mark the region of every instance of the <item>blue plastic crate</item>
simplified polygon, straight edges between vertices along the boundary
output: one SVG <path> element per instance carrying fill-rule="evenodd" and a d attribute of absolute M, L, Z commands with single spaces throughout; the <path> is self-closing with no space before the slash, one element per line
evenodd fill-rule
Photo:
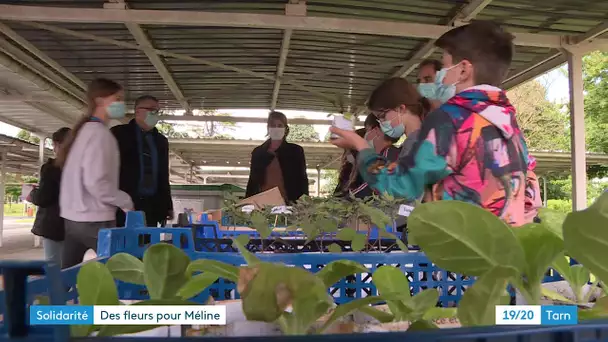
<path fill-rule="evenodd" d="M 559 341 L 596 342 L 608 340 L 608 321 L 604 320 L 586 322 L 573 326 L 549 326 L 545 327 L 529 326 L 502 326 L 478 328 L 445 329 L 425 332 L 404 332 L 338 335 L 305 336 L 254 337 L 204 338 L 212 342 L 306 342 L 312 340 L 323 342 L 364 342 L 375 339 L 381 339 L 386 342 L 421 341 L 432 341 L 441 342 L 445 341 L 478 342 L 495 341 L 508 342 L 540 342 Z M 10 310 L 4 310 L 6 320 L 0 327 L 0 340 L 18 340 L 26 342 L 66 342 L 72 340 L 68 337 L 69 331 L 68 326 L 28 326 L 27 321 L 28 314 L 25 302 L 25 287 L 21 286 L 26 282 L 27 275 L 45 273 L 50 275 L 51 281 L 54 285 L 51 296 L 51 302 L 56 305 L 63 300 L 59 285 L 58 269 L 49 266 L 42 262 L 10 262 L 2 261 L 0 265 L 0 269 L 8 282 L 12 300 Z M 121 338 L 92 338 L 80 339 L 76 341 L 103 341 L 107 342 L 126 341 L 132 342 L 169 340 L 182 341 L 200 341 L 200 338 Z"/>

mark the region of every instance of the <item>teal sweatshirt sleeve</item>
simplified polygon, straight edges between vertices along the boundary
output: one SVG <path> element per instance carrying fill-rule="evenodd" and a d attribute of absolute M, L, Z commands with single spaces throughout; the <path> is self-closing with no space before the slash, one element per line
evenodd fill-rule
<path fill-rule="evenodd" d="M 435 112 L 428 116 L 424 123 L 417 141 L 409 154 L 400 157 L 399 162 L 390 164 L 386 159 L 379 155 L 372 149 L 367 149 L 360 152 L 358 160 L 359 168 L 362 178 L 367 182 L 369 186 L 381 193 L 385 193 L 398 198 L 404 198 L 412 201 L 420 198 L 428 185 L 433 185 L 451 174 L 452 169 L 448 164 L 448 153 L 453 140 L 455 130 L 452 122 L 446 119 L 445 113 Z"/>

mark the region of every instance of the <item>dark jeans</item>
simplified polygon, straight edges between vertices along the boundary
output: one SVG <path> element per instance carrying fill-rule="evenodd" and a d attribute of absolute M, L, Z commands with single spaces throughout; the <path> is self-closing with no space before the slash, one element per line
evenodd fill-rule
<path fill-rule="evenodd" d="M 62 268 L 66 268 L 74 266 L 82 262 L 87 250 L 92 249 L 96 252 L 97 249 L 98 233 L 100 229 L 109 228 L 115 228 L 116 226 L 115 221 L 97 222 L 75 222 L 65 219 L 65 236 L 62 260 Z"/>

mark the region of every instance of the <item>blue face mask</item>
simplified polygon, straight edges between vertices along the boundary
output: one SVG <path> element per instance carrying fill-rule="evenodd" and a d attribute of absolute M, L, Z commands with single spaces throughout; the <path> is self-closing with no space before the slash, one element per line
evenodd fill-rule
<path fill-rule="evenodd" d="M 445 103 L 456 94 L 456 83 L 449 85 L 443 83 L 444 78 L 449 70 L 457 66 L 458 64 L 448 68 L 442 68 L 436 75 L 435 83 L 436 89 L 435 98 L 433 98 L 441 103 Z"/>
<path fill-rule="evenodd" d="M 436 98 L 437 88 L 438 88 L 436 83 L 419 83 L 417 87 L 417 89 L 420 95 L 425 98 L 433 100 L 437 99 Z"/>
<path fill-rule="evenodd" d="M 119 102 L 117 101 L 112 103 L 108 106 L 106 110 L 108 115 L 111 119 L 120 119 L 125 117 L 126 111 L 126 107 L 124 103 L 125 102 Z"/>
<path fill-rule="evenodd" d="M 145 120 L 144 120 L 147 126 L 152 127 L 156 126 L 157 122 L 158 124 L 159 118 L 158 114 L 159 113 L 150 111 L 148 112 L 147 112 Z"/>
<path fill-rule="evenodd" d="M 403 123 L 401 123 L 395 127 L 392 126 L 390 121 L 385 121 L 380 123 L 380 127 L 383 133 L 388 136 L 392 138 L 400 138 L 405 132 L 405 128 Z"/>

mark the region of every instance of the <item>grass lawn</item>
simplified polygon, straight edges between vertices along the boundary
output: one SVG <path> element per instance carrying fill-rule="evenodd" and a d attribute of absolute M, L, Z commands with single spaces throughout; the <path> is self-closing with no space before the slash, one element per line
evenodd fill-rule
<path fill-rule="evenodd" d="M 26 206 L 22 203 L 14 203 L 10 204 L 4 204 L 4 215 L 7 216 L 17 216 L 21 217 L 24 216 L 24 206 Z"/>

